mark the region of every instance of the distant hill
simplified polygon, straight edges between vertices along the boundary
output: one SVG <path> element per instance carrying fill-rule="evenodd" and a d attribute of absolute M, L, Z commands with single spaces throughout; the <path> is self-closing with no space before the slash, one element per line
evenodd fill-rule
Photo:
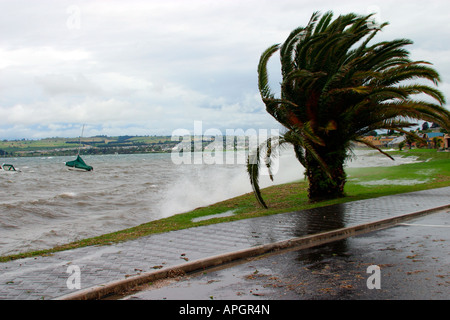
<path fill-rule="evenodd" d="M 115 137 L 101 136 L 81 138 L 81 146 L 80 144 L 80 138 L 49 138 L 37 140 L 29 140 L 25 139 L 19 140 L 6 140 L 0 141 L 0 157 L 6 157 L 29 156 L 40 156 L 44 155 L 48 156 L 73 155 L 80 146 L 83 154 L 104 154 L 129 153 L 169 152 L 179 142 L 171 140 L 171 136 L 119 136 Z"/>

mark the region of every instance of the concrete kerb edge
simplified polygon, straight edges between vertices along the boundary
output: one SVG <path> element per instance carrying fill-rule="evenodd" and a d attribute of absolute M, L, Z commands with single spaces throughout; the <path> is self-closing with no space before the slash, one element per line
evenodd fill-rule
<path fill-rule="evenodd" d="M 253 247 L 196 260 L 191 262 L 187 262 L 176 266 L 167 267 L 152 271 L 146 272 L 120 280 L 113 281 L 105 284 L 95 286 L 55 298 L 54 300 L 95 300 L 113 294 L 120 294 L 134 287 L 147 283 L 181 274 L 202 270 L 232 262 L 237 260 L 256 256 L 276 251 L 290 248 L 298 250 L 309 248 L 369 232 L 389 227 L 404 221 L 420 217 L 446 208 L 450 208 L 450 204 L 434 208 L 376 221 L 338 229 L 307 236 L 295 238 L 268 244 Z"/>

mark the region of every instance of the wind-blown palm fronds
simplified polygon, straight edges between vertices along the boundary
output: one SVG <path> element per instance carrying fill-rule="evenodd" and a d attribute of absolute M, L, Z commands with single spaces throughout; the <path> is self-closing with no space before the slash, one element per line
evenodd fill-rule
<path fill-rule="evenodd" d="M 448 130 L 450 126 L 450 113 L 444 106 L 446 97 L 435 87 L 440 81 L 439 75 L 427 61 L 412 61 L 405 47 L 411 45 L 412 41 L 405 39 L 385 41 L 370 45 L 371 40 L 388 24 L 384 23 L 374 28 L 371 15 L 361 16 L 352 13 L 333 19 L 333 12 L 328 12 L 322 16 L 316 12 L 305 27 L 299 27 L 292 31 L 284 43 L 271 46 L 261 55 L 258 67 L 258 84 L 260 93 L 268 113 L 286 128 L 287 132 L 279 141 L 292 144 L 298 159 L 305 168 L 309 184 L 309 195 L 311 199 L 329 198 L 342 196 L 346 178 L 343 166 L 352 142 L 362 142 L 388 156 L 390 155 L 361 138 L 372 131 L 383 129 L 396 131 L 411 135 L 406 129 L 414 125 L 414 121 L 421 120 L 437 123 Z M 267 68 L 268 61 L 276 52 L 280 53 L 282 81 L 280 97 L 276 97 L 270 86 Z M 249 168 L 250 178 L 260 202 L 262 201 L 255 166 L 259 161 L 254 157 Z M 413 82 L 418 79 L 432 82 L 432 86 Z"/>

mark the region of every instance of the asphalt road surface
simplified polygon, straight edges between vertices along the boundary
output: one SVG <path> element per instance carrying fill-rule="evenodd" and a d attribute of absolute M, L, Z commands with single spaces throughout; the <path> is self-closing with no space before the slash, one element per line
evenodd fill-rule
<path fill-rule="evenodd" d="M 450 296 L 450 209 L 445 209 L 426 216 L 389 228 L 349 238 L 309 249 L 285 251 L 245 260 L 229 265 L 197 273 L 159 281 L 139 288 L 121 298 L 127 300 L 416 300 L 448 300 Z"/>

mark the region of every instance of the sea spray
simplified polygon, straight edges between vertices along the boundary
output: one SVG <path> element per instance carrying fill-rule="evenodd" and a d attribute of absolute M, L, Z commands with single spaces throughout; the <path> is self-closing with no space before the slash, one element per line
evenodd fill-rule
<path fill-rule="evenodd" d="M 160 207 L 161 213 L 161 217 L 167 217 L 177 213 L 181 213 L 212 204 L 221 201 L 252 192 L 252 189 L 246 169 L 246 166 L 241 164 L 217 164 L 211 165 L 203 163 L 201 164 L 185 164 L 178 165 L 177 179 L 172 184 L 167 187 L 163 201 Z M 291 182 L 296 180 L 303 179 L 304 170 L 296 158 L 292 150 L 289 150 L 282 153 L 276 161 L 279 161 L 279 168 L 274 175 L 274 180 L 271 181 L 266 168 L 262 164 L 261 171 L 260 186 L 264 188 L 273 185 Z"/>

